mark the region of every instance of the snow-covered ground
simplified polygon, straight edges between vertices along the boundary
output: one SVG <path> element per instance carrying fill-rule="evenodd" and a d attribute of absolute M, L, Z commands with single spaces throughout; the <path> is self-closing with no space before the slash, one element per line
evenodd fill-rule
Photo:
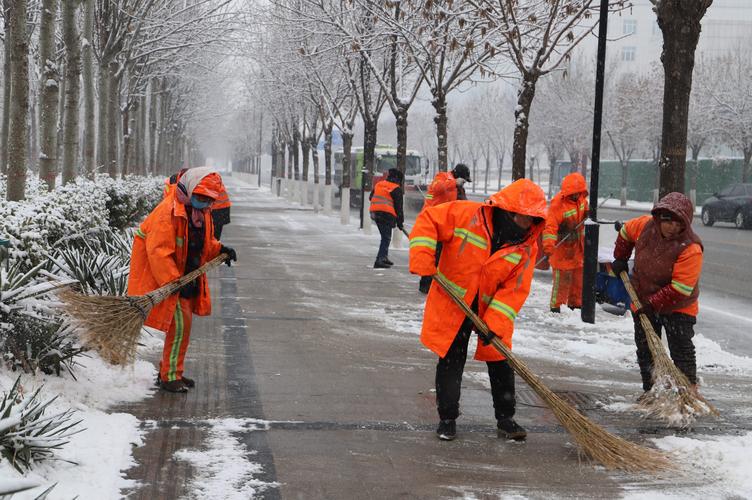
<path fill-rule="evenodd" d="M 80 366 L 75 370 L 76 380 L 66 373 L 59 377 L 40 374 L 22 377 L 22 385 L 27 393 L 42 385 L 40 396 L 44 400 L 60 395 L 45 412 L 50 414 L 71 408 L 75 410 L 74 420 L 81 420 L 78 428 L 83 430 L 71 437 L 69 442 L 55 454 L 55 459 L 35 465 L 25 478 L 42 486 L 14 495 L 14 499 L 32 499 L 54 484 L 48 499 L 120 499 L 120 489 L 130 486 L 132 482 L 124 478 L 126 470 L 135 464 L 132 455 L 132 448 L 141 444 L 142 440 L 138 419 L 128 413 L 109 413 L 107 409 L 119 403 L 138 401 L 147 396 L 154 388 L 154 366 L 150 362 L 139 360 L 131 367 L 121 368 L 111 366 L 92 353 L 80 359 Z M 159 333 L 142 336 L 142 353 L 161 348 L 163 337 Z M 22 476 L 5 460 L 0 462 L 0 478 L 11 480 Z M 4 392 L 11 388 L 17 375 L 0 369 L 0 386 Z"/>
<path fill-rule="evenodd" d="M 633 339 L 633 323 L 630 316 L 618 317 L 599 310 L 595 325 L 582 323 L 578 311 L 563 310 L 558 316 L 548 312 L 550 281 L 545 272 L 536 275 L 530 296 L 518 317 L 514 339 L 514 350 L 524 359 L 541 359 L 568 367 L 579 366 L 602 371 L 602 380 L 586 382 L 601 384 L 603 388 L 631 386 L 637 395 L 639 387 L 608 376 L 612 371 L 637 372 Z M 690 486 L 679 488 L 667 488 L 662 480 L 655 482 L 655 488 L 636 483 L 624 483 L 624 497 L 632 499 L 665 498 L 752 498 L 752 481 L 749 471 L 749 458 L 752 451 L 752 432 L 739 435 L 707 435 L 694 434 L 690 437 L 671 436 L 653 440 L 656 447 L 673 453 L 683 470 L 681 474 L 691 475 Z M 393 304 L 375 298 L 367 303 L 348 308 L 349 314 L 355 318 L 383 323 L 384 329 L 375 328 L 368 335 L 390 335 L 390 331 L 402 335 L 420 335 L 422 304 L 413 303 Z M 705 333 L 698 333 L 695 338 L 698 355 L 698 375 L 739 376 L 752 377 L 752 358 L 734 353 L 733 346 L 722 346 Z M 302 230 L 329 227 L 328 235 L 342 234 L 338 215 L 312 217 L 308 211 L 286 216 L 287 223 Z M 342 252 L 357 253 L 369 245 L 375 249 L 378 245 L 378 234 L 358 234 L 357 221 L 353 216 L 347 235 L 341 242 Z M 616 412 L 632 411 L 632 403 L 618 397 L 604 409 Z M 486 372 L 468 370 L 465 377 L 477 383 L 488 384 Z M 322 314 L 329 305 L 311 300 L 306 305 L 321 308 Z M 707 294 L 705 298 L 717 308 L 723 300 Z M 392 248 L 393 255 L 404 255 L 407 247 L 403 241 L 402 248 Z M 652 204 L 631 203 L 633 208 L 650 210 Z M 382 276 L 390 271 L 372 270 L 375 275 Z M 259 196 L 271 196 L 262 190 Z M 743 415 L 749 409 L 739 408 Z"/>

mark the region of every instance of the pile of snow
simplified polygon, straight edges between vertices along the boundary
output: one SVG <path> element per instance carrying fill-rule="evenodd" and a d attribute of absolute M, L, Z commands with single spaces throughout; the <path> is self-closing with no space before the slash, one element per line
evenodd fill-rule
<path fill-rule="evenodd" d="M 269 483 L 253 478 L 263 471 L 262 466 L 252 460 L 254 452 L 248 452 L 238 438 L 232 434 L 257 430 L 269 430 L 268 422 L 256 419 L 247 419 L 227 418 L 206 420 L 202 423 L 209 424 L 208 438 L 205 443 L 206 450 L 181 450 L 175 453 L 175 459 L 189 462 L 193 467 L 195 473 L 188 489 L 192 499 L 211 500 L 243 500 L 251 498 L 270 487 L 277 486 L 277 483 Z"/>
<path fill-rule="evenodd" d="M 120 498 L 120 488 L 133 487 L 133 481 L 124 479 L 125 471 L 135 465 L 132 455 L 132 447 L 143 444 L 138 418 L 126 413 L 107 413 L 107 409 L 116 404 L 141 400 L 154 390 L 154 366 L 149 362 L 138 360 L 133 366 L 122 368 L 110 365 L 91 352 L 88 357 L 80 358 L 81 365 L 75 372 L 77 381 L 66 373 L 60 376 L 39 374 L 23 376 L 21 384 L 28 393 L 42 386 L 40 397 L 45 400 L 60 394 L 45 413 L 52 414 L 71 408 L 75 410 L 74 420 L 82 420 L 78 427 L 83 430 L 71 438 L 69 443 L 55 454 L 56 459 L 39 463 L 23 476 L 5 459 L 0 460 L 0 478 L 7 481 L 22 480 L 36 482 L 40 487 L 14 495 L 14 499 L 32 499 L 57 482 L 48 499 L 90 498 Z M 0 390 L 7 392 L 13 384 L 17 375 L 0 369 Z M 152 350 L 161 347 L 161 339 L 144 335 L 141 342 L 147 346 L 141 349 Z"/>

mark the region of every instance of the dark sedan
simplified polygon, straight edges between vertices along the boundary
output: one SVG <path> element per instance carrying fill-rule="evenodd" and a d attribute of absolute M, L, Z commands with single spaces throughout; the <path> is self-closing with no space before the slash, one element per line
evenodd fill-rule
<path fill-rule="evenodd" d="M 716 193 L 706 200 L 702 208 L 702 221 L 704 225 L 711 226 L 716 222 L 720 221 L 725 222 L 733 222 L 737 228 L 748 228 L 752 227 L 752 184 L 748 183 L 740 183 L 731 185 L 719 193 Z"/>

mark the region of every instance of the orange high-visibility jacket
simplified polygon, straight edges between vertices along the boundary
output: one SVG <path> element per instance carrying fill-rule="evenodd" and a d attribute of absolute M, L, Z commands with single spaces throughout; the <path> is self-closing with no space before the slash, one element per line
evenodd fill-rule
<path fill-rule="evenodd" d="M 485 203 L 461 200 L 427 208 L 418 216 L 410 236 L 410 272 L 422 276 L 438 273 L 448 280 L 469 306 L 478 295 L 478 314 L 510 349 L 514 320 L 529 294 L 534 268 L 537 238 L 543 228 L 543 222 L 534 225 L 525 241 L 519 244 L 505 246 L 491 255 L 492 221 L 493 207 L 544 219 L 546 214 L 546 200 L 541 188 L 528 179 L 521 179 L 495 194 Z M 421 337 L 421 343 L 441 357 L 445 356 L 465 318 L 464 314 L 440 287 L 432 285 L 426 300 Z M 485 362 L 505 359 L 492 347 L 479 344 L 474 358 Z M 437 271 L 435 263 L 435 251 L 438 242 L 444 244 Z"/>
<path fill-rule="evenodd" d="M 400 187 L 399 184 L 386 180 L 381 180 L 375 184 L 373 189 L 369 212 L 385 212 L 390 214 L 395 217 L 397 216 L 392 196 L 392 192 L 396 189 Z"/>
<path fill-rule="evenodd" d="M 142 295 L 158 288 L 182 276 L 185 271 L 188 249 L 188 221 L 185 207 L 176 200 L 175 189 L 171 189 L 167 196 L 147 217 L 136 232 L 132 249 L 128 287 L 128 295 Z M 175 293 L 162 302 L 153 307 L 144 325 L 164 331 L 168 330 L 172 321 L 179 293 Z M 218 255 L 221 247 L 220 241 L 215 240 L 211 216 L 205 216 L 205 225 L 203 253 L 200 260 L 202 265 Z M 206 275 L 198 277 L 200 290 L 199 294 L 193 298 L 193 312 L 198 315 L 209 315 L 211 311 L 211 302 Z"/>
<path fill-rule="evenodd" d="M 685 296 L 690 296 L 699 282 L 702 269 L 703 257 L 703 247 L 696 243 L 690 243 L 679 255 L 673 266 L 670 286 L 677 292 Z M 629 246 L 630 253 L 632 248 L 639 238 L 648 222 L 653 219 L 653 215 L 645 215 L 630 220 L 624 223 L 619 233 L 619 237 L 623 239 Z M 699 311 L 698 300 L 694 301 L 684 307 L 670 311 L 672 312 L 696 316 Z"/>
<path fill-rule="evenodd" d="M 551 201 L 542 238 L 544 251 L 549 257 L 550 264 L 554 269 L 567 270 L 577 269 L 583 267 L 584 255 L 584 238 L 585 228 L 583 222 L 587 216 L 589 207 L 586 197 L 587 193 L 586 181 L 580 173 L 572 173 L 563 178 L 561 190 Z M 574 202 L 566 198 L 573 194 L 580 194 L 578 200 Z"/>
<path fill-rule="evenodd" d="M 457 200 L 458 192 L 456 185 L 456 180 L 451 172 L 438 172 L 429 186 L 426 194 L 423 208 L 435 206 L 448 202 Z"/>

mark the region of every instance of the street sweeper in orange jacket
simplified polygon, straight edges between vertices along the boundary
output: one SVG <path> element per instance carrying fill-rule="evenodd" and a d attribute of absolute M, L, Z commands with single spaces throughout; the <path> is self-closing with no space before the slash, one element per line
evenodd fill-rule
<path fill-rule="evenodd" d="M 615 245 L 612 269 L 617 276 L 628 269 L 628 261 L 634 249 L 634 268 L 631 280 L 643 308 L 637 310 L 632 306 L 638 360 L 644 391 L 652 389 L 652 359 L 645 334 L 638 315 L 643 312 L 651 322 L 656 333 L 660 336 L 661 330 L 665 329 L 671 357 L 675 364 L 687 377 L 696 390 L 697 379 L 695 346 L 692 341 L 698 310 L 699 283 L 703 259 L 703 246 L 701 240 L 692 229 L 693 209 L 691 201 L 681 193 L 674 192 L 668 194 L 657 203 L 650 214 L 627 221 L 621 228 Z"/>
<path fill-rule="evenodd" d="M 467 199 L 466 193 L 464 187 L 465 183 L 472 182 L 469 168 L 465 165 L 460 163 L 450 172 L 438 172 L 429 186 L 426 193 L 423 208 L 437 206 L 448 202 Z M 419 290 L 422 293 L 427 294 L 430 288 L 432 280 L 430 277 L 420 277 Z M 442 249 L 440 242 L 436 249 L 436 263 L 438 263 Z"/>
<path fill-rule="evenodd" d="M 565 304 L 572 309 L 581 307 L 583 266 L 584 258 L 584 222 L 588 213 L 587 188 L 585 178 L 579 173 L 571 173 L 562 180 L 561 190 L 551 201 L 542 237 L 543 251 L 548 257 L 553 273 L 553 283 L 550 304 L 551 312 L 560 313 L 560 305 Z"/>
<path fill-rule="evenodd" d="M 209 167 L 200 167 L 187 170 L 158 206 L 151 212 L 137 230 L 132 250 L 128 288 L 128 295 L 142 295 L 161 287 L 198 268 L 221 253 L 226 253 L 229 257 L 227 263 L 237 258 L 234 250 L 224 246 L 214 238 L 213 226 L 209 207 L 224 188 L 218 173 Z M 159 384 L 162 389 L 171 392 L 184 392 L 195 385 L 195 381 L 183 376 L 184 360 L 189 341 L 193 314 L 202 316 L 211 314 L 211 302 L 206 275 L 202 275 L 162 302 L 155 305 L 146 319 L 145 325 L 166 332 L 166 336 L 160 365 Z"/>
<path fill-rule="evenodd" d="M 218 197 L 211 205 L 211 213 L 214 230 L 215 238 L 219 240 L 224 226 L 230 223 L 230 213 L 231 201 L 223 183 L 222 189 Z M 170 191 L 174 189 L 179 179 L 188 169 L 184 168 L 165 179 L 164 196 L 166 198 Z"/>
<path fill-rule="evenodd" d="M 514 320 L 529 294 L 537 248 L 536 241 L 543 228 L 546 212 L 546 200 L 541 188 L 528 179 L 521 179 L 491 196 L 487 202 L 456 201 L 425 209 L 418 217 L 410 235 L 410 272 L 423 276 L 441 275 L 448 281 L 455 292 L 480 315 L 495 335 L 511 348 Z M 437 407 L 440 420 L 436 435 L 443 440 L 454 440 L 459 409 L 461 382 L 472 324 L 441 287 L 432 286 L 427 296 L 421 334 L 421 342 L 439 357 L 436 372 L 436 389 Z M 504 357 L 492 346 L 479 341 L 474 358 L 487 363 L 499 437 L 524 440 L 527 433 L 514 421 L 515 405 L 514 371 Z M 440 241 L 444 247 L 437 267 L 435 260 L 435 248 Z"/>

